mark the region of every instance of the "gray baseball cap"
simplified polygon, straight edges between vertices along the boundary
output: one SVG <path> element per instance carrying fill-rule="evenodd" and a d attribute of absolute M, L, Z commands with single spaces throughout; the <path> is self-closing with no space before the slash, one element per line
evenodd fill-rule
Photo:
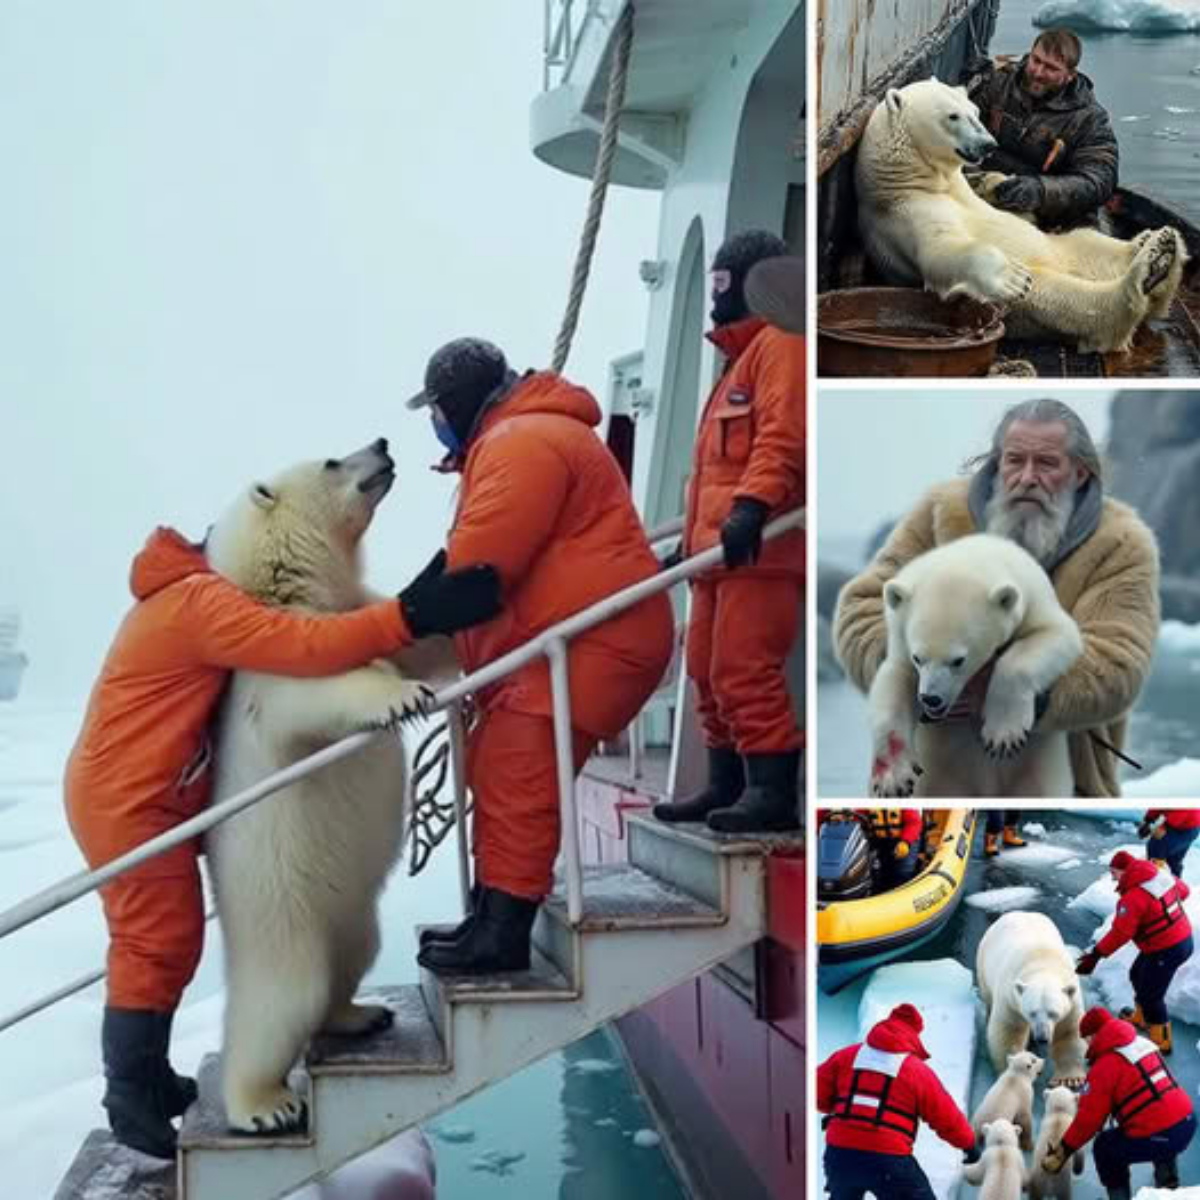
<path fill-rule="evenodd" d="M 491 342 L 479 338 L 463 337 L 446 343 L 431 356 L 426 367 L 423 389 L 406 401 L 406 407 L 415 410 L 462 395 L 485 396 L 504 383 L 508 370 L 508 364 L 502 351 Z"/>

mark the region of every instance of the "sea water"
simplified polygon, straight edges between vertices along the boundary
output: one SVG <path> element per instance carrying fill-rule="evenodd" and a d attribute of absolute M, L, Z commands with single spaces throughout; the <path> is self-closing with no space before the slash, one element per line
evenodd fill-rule
<path fill-rule="evenodd" d="M 992 53 L 1025 53 L 1041 26 L 1066 25 L 1076 30 L 1084 43 L 1080 69 L 1093 81 L 1098 99 L 1109 112 L 1120 149 L 1120 182 L 1155 197 L 1200 221 L 1200 4 L 1195 0 L 1001 0 L 999 17 L 991 45 Z"/>
<path fill-rule="evenodd" d="M 626 1194 L 657 1200 L 681 1200 L 684 1194 L 668 1164 L 655 1127 L 613 1038 L 603 1030 L 499 1083 L 428 1123 L 425 1130 L 436 1152 L 439 1200 L 601 1200 Z M 88 1130 L 103 1124 L 98 1036 L 102 990 L 95 986 L 0 1035 L 0 1161 L 5 1163 L 5 1195 L 31 1200 L 51 1196 Z M 0 704 L 0 910 L 81 869 L 82 862 L 66 827 L 61 798 L 61 772 L 82 717 L 82 706 L 22 700 Z M 98 900 L 91 895 L 0 941 L 0 1017 L 102 964 L 106 941 Z M 427 871 L 412 881 L 400 866 L 381 903 L 384 948 L 367 982 L 412 982 L 416 979 L 414 926 L 459 916 L 457 869 L 452 840 L 435 855 Z M 173 1054 L 179 1068 L 192 1071 L 203 1054 L 218 1049 L 222 982 L 218 927 L 210 925 L 204 960 L 179 1012 Z"/>

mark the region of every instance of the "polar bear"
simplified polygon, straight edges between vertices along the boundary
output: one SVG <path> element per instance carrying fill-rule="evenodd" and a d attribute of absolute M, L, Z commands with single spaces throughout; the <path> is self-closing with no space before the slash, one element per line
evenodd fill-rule
<path fill-rule="evenodd" d="M 1010 1056 L 1024 1050 L 1031 1038 L 1036 1050 L 1049 1049 L 1055 1071 L 1048 1086 L 1080 1086 L 1085 1079 L 1085 1046 L 1079 1034 L 1081 993 L 1073 962 L 1053 921 L 1041 914 L 1019 911 L 1003 914 L 987 931 L 978 946 L 976 960 L 976 980 L 987 1011 L 987 1045 L 995 1071 L 1002 1072 Z"/>
<path fill-rule="evenodd" d="M 856 167 L 860 227 L 868 254 L 883 274 L 894 282 L 925 287 L 945 299 L 963 294 L 1009 306 L 1004 320 L 1012 336 L 1052 336 L 1077 344 L 1080 351 L 1121 351 L 1129 349 L 1134 332 L 1146 318 L 1165 316 L 1181 281 L 1187 257 L 1182 236 L 1168 225 L 1125 242 L 1088 228 L 1050 235 L 1014 214 L 997 209 L 975 193 L 963 175 L 964 164 L 979 164 L 995 143 L 965 91 L 930 78 L 888 91 L 871 116 L 859 144 Z"/>
<path fill-rule="evenodd" d="M 386 1026 L 392 1017 L 384 1006 L 353 1004 L 352 997 L 379 949 L 376 899 L 402 847 L 407 825 L 406 764 L 400 739 L 387 737 L 248 808 L 209 832 L 207 849 L 225 947 L 227 986 L 222 1079 L 228 1122 L 236 1130 L 265 1133 L 301 1128 L 306 1120 L 305 1103 L 286 1086 L 285 1078 L 313 1033 L 364 1034 Z M 346 458 L 304 463 L 247 490 L 211 529 L 206 550 L 212 567 L 266 603 L 317 612 L 348 611 L 369 601 L 361 579 L 359 543 L 395 475 L 382 439 Z M 393 727 L 398 719 L 425 709 L 429 690 L 386 661 L 330 678 L 294 678 L 239 671 L 226 695 L 217 725 L 214 802 L 229 797 L 269 775 L 357 731 Z"/>
<path fill-rule="evenodd" d="M 1018 1142 L 1018 1131 L 1012 1123 L 1004 1119 L 997 1119 L 984 1127 L 984 1150 L 979 1162 L 963 1167 L 963 1178 L 968 1182 L 979 1186 L 978 1200 L 1019 1200 L 1029 1177 Z"/>
<path fill-rule="evenodd" d="M 1078 658 L 1084 645 L 1076 623 L 1061 607 L 1046 572 L 1029 553 L 1010 539 L 975 533 L 919 555 L 883 586 L 888 651 L 871 685 L 868 702 L 873 742 L 870 794 L 876 797 L 1071 796 L 1073 784 L 1066 733 L 1035 730 L 1036 701 Z M 989 663 L 993 663 L 981 719 L 947 719 L 967 681 Z"/>
<path fill-rule="evenodd" d="M 1044 1114 L 1038 1133 L 1029 1186 L 1030 1200 L 1071 1200 L 1072 1192 L 1071 1172 L 1064 1170 L 1052 1175 L 1042 1170 L 1041 1163 L 1051 1146 L 1061 1144 L 1063 1136 L 1073 1121 L 1078 1109 L 1079 1099 L 1076 1093 L 1064 1086 L 1047 1089 L 1044 1098 Z M 1085 1169 L 1086 1153 L 1081 1149 L 1072 1156 L 1072 1170 L 1075 1175 L 1081 1175 Z"/>
<path fill-rule="evenodd" d="M 971 1124 L 978 1138 L 987 1124 L 999 1118 L 1010 1121 L 1019 1129 L 1021 1149 L 1028 1150 L 1033 1147 L 1033 1102 L 1034 1086 L 1045 1061 L 1027 1050 L 1008 1056 L 1006 1068 L 992 1086 L 972 1117 Z"/>

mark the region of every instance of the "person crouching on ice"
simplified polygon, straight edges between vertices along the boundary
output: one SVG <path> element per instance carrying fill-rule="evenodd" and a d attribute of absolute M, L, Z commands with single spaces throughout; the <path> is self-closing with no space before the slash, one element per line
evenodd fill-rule
<path fill-rule="evenodd" d="M 825 1185 L 832 1200 L 862 1200 L 869 1193 L 887 1200 L 934 1200 L 934 1191 L 912 1151 L 921 1121 L 927 1122 L 938 1136 L 976 1161 L 975 1136 L 969 1122 L 926 1061 L 930 1056 L 919 1036 L 925 1025 L 916 1007 L 907 1003 L 895 1007 L 888 1017 L 873 1026 L 864 1042 L 838 1050 L 819 1067 L 817 1075 L 817 1108 L 826 1115 Z"/>
<path fill-rule="evenodd" d="M 1117 851 L 1109 865 L 1120 898 L 1111 930 L 1099 943 L 1080 958 L 1075 968 L 1078 975 L 1090 975 L 1102 958 L 1109 956 L 1132 939 L 1140 952 L 1130 970 L 1130 979 L 1137 1006 L 1127 1018 L 1150 1037 L 1164 1054 L 1171 1054 L 1173 1037 L 1164 997 L 1177 970 L 1193 955 L 1192 928 L 1182 902 L 1190 895 L 1187 885 L 1147 860 L 1135 859 L 1125 851 Z"/>
<path fill-rule="evenodd" d="M 440 469 L 462 472 L 461 492 L 446 548 L 450 565 L 481 560 L 496 564 L 507 604 L 501 617 L 455 638 L 458 655 L 466 672 L 473 672 L 600 600 L 656 575 L 659 570 L 618 461 L 595 432 L 603 414 L 592 394 L 551 371 L 515 373 L 498 347 L 482 339 L 461 338 L 444 345 L 428 360 L 424 388 L 407 406 L 430 409 L 434 434 L 447 450 Z M 551 687 L 546 658 L 539 657 L 475 694 L 477 717 L 467 748 L 467 777 L 474 799 L 475 901 L 469 918 L 451 933 L 426 932 L 418 962 L 434 971 L 476 974 L 529 968 L 531 928 L 541 901 L 552 886 L 552 867 L 560 845 L 560 812 Z M 568 644 L 571 739 L 575 772 L 579 771 L 599 741 L 613 738 L 628 725 L 654 691 L 670 662 L 674 640 L 673 613 L 668 595 L 660 592 L 574 636 Z"/>
<path fill-rule="evenodd" d="M 484 565 L 443 573 L 439 562 L 430 565 L 394 600 L 382 601 L 345 614 L 308 616 L 262 605 L 210 568 L 203 547 L 162 526 L 133 561 L 130 583 L 136 602 L 123 621 L 94 685 L 82 728 L 67 763 L 63 786 L 70 829 L 93 870 L 198 814 L 207 804 L 211 775 L 206 730 L 231 671 L 240 669 L 301 677 L 333 676 L 393 654 L 428 633 L 447 634 L 493 616 L 501 608 L 496 571 Z M 117 1141 L 156 1157 L 174 1157 L 177 1135 L 171 1122 L 197 1098 L 195 1081 L 173 1074 L 167 1054 L 174 1012 L 200 960 L 205 925 L 196 837 L 127 872 L 99 889 L 109 933 L 107 995 L 101 1035 L 109 1125 Z"/>
<path fill-rule="evenodd" d="M 1182 878 L 1184 860 L 1193 843 L 1200 834 L 1200 809 L 1183 809 L 1175 810 L 1151 809 L 1146 812 L 1138 830 L 1138 836 L 1146 840 L 1146 859 L 1164 861 L 1176 878 Z"/>
<path fill-rule="evenodd" d="M 1080 1021 L 1080 1033 L 1088 1042 L 1087 1058 L 1090 1065 L 1075 1118 L 1057 1146 L 1051 1145 L 1041 1164 L 1044 1171 L 1056 1175 L 1075 1153 L 1095 1137 L 1093 1154 L 1100 1181 L 1106 1187 L 1109 1200 L 1131 1200 L 1130 1164 L 1153 1163 L 1155 1186 L 1176 1189 L 1180 1183 L 1176 1160 L 1191 1142 L 1197 1130 L 1193 1104 L 1184 1088 L 1174 1079 L 1156 1047 L 1126 1021 L 1113 1017 L 1106 1009 L 1095 1006 Z M 1116 1127 L 1098 1132 L 1111 1117 Z"/>

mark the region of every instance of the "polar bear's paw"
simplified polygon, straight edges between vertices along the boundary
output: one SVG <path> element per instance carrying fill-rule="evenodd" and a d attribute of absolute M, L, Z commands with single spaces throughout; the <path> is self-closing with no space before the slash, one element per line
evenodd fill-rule
<path fill-rule="evenodd" d="M 888 734 L 881 748 L 877 750 L 872 766 L 870 789 L 872 797 L 885 798 L 901 798 L 913 795 L 919 778 L 923 773 L 923 768 L 916 762 L 906 742 L 898 733 L 893 732 Z"/>
<path fill-rule="evenodd" d="M 307 1102 L 284 1086 L 277 1086 L 247 1099 L 245 1103 L 230 1106 L 228 1120 L 230 1128 L 238 1132 L 259 1136 L 269 1136 L 306 1131 L 308 1113 Z"/>
<path fill-rule="evenodd" d="M 435 692 L 422 682 L 398 678 L 390 684 L 386 710 L 377 717 L 366 721 L 366 728 L 370 730 L 385 730 L 395 732 L 405 723 L 427 715 L 433 710 L 436 700 Z"/>
<path fill-rule="evenodd" d="M 1055 1074 L 1046 1086 L 1048 1090 L 1055 1087 L 1065 1087 L 1077 1092 L 1081 1090 L 1086 1080 L 1086 1074 L 1081 1068 L 1077 1074 Z"/>
<path fill-rule="evenodd" d="M 1007 260 L 993 290 L 993 294 L 991 298 L 999 302 L 1011 304 L 1025 299 L 1033 287 L 1033 275 L 1021 264 Z"/>
<path fill-rule="evenodd" d="M 1131 280 L 1135 282 L 1142 295 L 1148 295 L 1167 280 L 1180 252 L 1180 239 L 1175 230 L 1167 225 L 1152 233 L 1138 250 L 1131 268 Z"/>
<path fill-rule="evenodd" d="M 386 1006 L 373 1004 L 365 1005 L 351 1003 L 346 1005 L 329 1015 L 320 1032 L 327 1035 L 359 1037 L 374 1034 L 390 1027 L 394 1021 L 394 1012 Z"/>
<path fill-rule="evenodd" d="M 1035 720 L 1035 696 L 1031 691 L 1018 689 L 994 675 L 986 696 L 982 714 L 983 722 L 981 735 L 985 752 L 994 759 L 1003 759 L 1017 756 L 1024 750 Z"/>

